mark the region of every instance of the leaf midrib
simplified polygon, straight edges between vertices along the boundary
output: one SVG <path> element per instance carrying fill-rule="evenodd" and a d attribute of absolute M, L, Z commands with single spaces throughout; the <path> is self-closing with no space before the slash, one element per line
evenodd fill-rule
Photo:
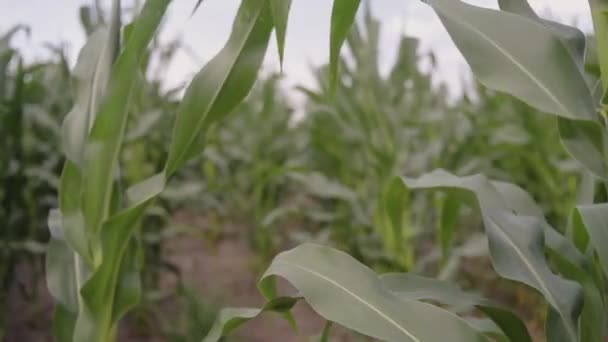
<path fill-rule="evenodd" d="M 568 317 L 564 317 L 561 308 L 559 308 L 557 304 L 558 302 L 541 277 L 536 271 L 532 264 L 528 261 L 523 252 L 510 238 L 501 228 L 500 224 L 490 217 L 490 221 L 499 229 L 495 229 L 501 236 L 515 251 L 528 269 L 537 282 L 541 288 L 543 293 L 553 305 L 558 310 L 560 315 L 565 322 L 565 325 L 572 340 L 576 342 L 576 333 L 572 329 L 571 325 L 568 319 Z"/>
<path fill-rule="evenodd" d="M 341 285 L 337 282 L 312 269 L 296 264 L 292 263 L 282 260 L 276 260 L 276 262 L 281 263 L 294 267 L 318 277 L 327 282 L 351 296 L 361 303 L 369 308 L 398 329 L 411 339 L 416 342 L 423 342 L 416 337 L 411 333 L 401 326 L 380 309 L 376 307 L 345 287 Z"/>
<path fill-rule="evenodd" d="M 457 22 L 478 35 L 489 43 L 501 53 L 510 61 L 517 67 L 536 84 L 548 95 L 551 100 L 567 113 L 570 113 L 566 106 L 556 97 L 552 93 L 546 85 L 532 74 L 532 73 L 520 63 L 510 54 L 499 45 L 491 38 L 482 32 L 476 29 L 476 27 L 472 25 L 465 21 L 460 20 L 456 20 L 453 16 L 445 16 Z M 440 8 L 439 11 L 444 12 Z M 433 7 L 437 9 L 434 5 Z"/>

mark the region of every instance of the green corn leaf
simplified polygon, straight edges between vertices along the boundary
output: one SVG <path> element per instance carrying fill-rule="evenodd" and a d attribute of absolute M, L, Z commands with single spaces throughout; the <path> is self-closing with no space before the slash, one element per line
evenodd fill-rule
<path fill-rule="evenodd" d="M 605 247 L 608 246 L 608 203 L 601 203 L 603 204 L 584 205 L 576 207 L 589 234 L 589 240 L 599 258 L 600 264 L 601 264 L 605 274 L 608 275 L 608 249 Z"/>
<path fill-rule="evenodd" d="M 112 194 L 113 180 L 117 166 L 118 155 L 124 139 L 130 101 L 139 79 L 138 74 L 149 43 L 152 39 L 169 4 L 170 0 L 154 0 L 146 2 L 133 27 L 133 31 L 129 34 L 129 38 L 117 59 L 112 70 L 108 92 L 100 107 L 87 142 L 85 160 L 83 198 L 83 210 L 87 227 L 93 234 L 98 234 L 104 220 L 109 217 Z"/>
<path fill-rule="evenodd" d="M 258 288 L 271 304 L 277 298 L 275 280 L 276 276 L 284 278 L 292 284 L 317 313 L 326 319 L 363 334 L 386 341 L 413 341 L 420 342 L 447 341 L 488 341 L 485 337 L 470 327 L 464 320 L 449 312 L 432 305 L 412 300 L 402 299 L 384 288 L 380 279 L 374 272 L 347 254 L 327 247 L 313 244 L 304 244 L 277 256 L 261 278 Z M 233 311 L 225 318 L 218 320 L 216 331 L 221 331 L 223 326 L 237 316 L 237 324 L 243 323 L 238 317 L 243 316 L 248 319 L 259 314 L 260 310 L 249 309 L 245 311 Z M 443 329 L 435 329 L 427 324 L 430 320 L 441 325 Z M 220 335 L 216 333 L 207 342 L 217 341 Z"/>
<path fill-rule="evenodd" d="M 78 317 L 76 324 L 75 336 L 80 341 L 93 341 L 97 338 L 104 337 L 108 332 L 112 331 L 118 319 L 130 308 L 138 302 L 140 294 L 140 287 L 135 258 L 135 248 L 128 249 L 129 245 L 133 243 L 132 238 L 134 230 L 150 202 L 161 193 L 165 185 L 165 175 L 161 173 L 151 177 L 129 188 L 127 192 L 130 207 L 113 216 L 104 223 L 99 235 L 101 247 L 102 262 L 83 285 L 80 291 L 85 304 Z"/>
<path fill-rule="evenodd" d="M 93 267 L 94 257 L 90 244 L 90 240 L 86 230 L 84 216 L 82 210 L 81 196 L 82 192 L 82 173 L 77 164 L 67 159 L 64 165 L 60 180 L 59 194 L 59 207 L 60 211 L 59 218 L 61 221 L 62 233 L 67 243 L 89 267 Z"/>
<path fill-rule="evenodd" d="M 606 136 L 605 129 L 598 123 L 594 121 L 571 120 L 562 118 L 558 118 L 558 127 L 561 141 L 563 145 L 572 157 L 580 163 L 590 172 L 598 178 L 606 180 L 608 176 L 608 160 L 604 147 L 608 141 Z"/>
<path fill-rule="evenodd" d="M 77 318 L 77 314 L 64 307 L 61 303 L 56 303 L 53 315 L 52 334 L 56 341 L 72 341 L 75 324 Z"/>
<path fill-rule="evenodd" d="M 458 199 L 448 194 L 443 201 L 439 225 L 438 240 L 439 240 L 442 257 L 442 263 L 445 263 L 448 259 L 452 242 L 453 231 L 458 219 L 460 211 L 461 203 Z"/>
<path fill-rule="evenodd" d="M 118 18 L 113 20 L 110 28 L 103 27 L 94 32 L 88 39 L 80 53 L 73 74 L 73 83 L 75 87 L 75 105 L 67 115 L 63 124 L 63 148 L 67 158 L 82 168 L 84 160 L 84 151 L 87 137 L 93 125 L 98 110 L 107 91 L 112 66 L 117 54 L 120 34 L 120 22 L 117 12 L 113 14 Z M 114 11 L 119 11 L 119 1 L 114 1 L 113 6 L 115 7 Z"/>
<path fill-rule="evenodd" d="M 241 325 L 265 312 L 274 312 L 283 313 L 290 310 L 297 302 L 300 299 L 296 297 L 280 297 L 272 300 L 265 304 L 261 309 L 251 308 L 229 308 L 221 310 L 214 324 L 207 335 L 202 342 L 216 342 L 236 329 Z"/>
<path fill-rule="evenodd" d="M 284 52 L 288 19 L 289 15 L 289 11 L 291 6 L 291 0 L 270 0 L 271 7 L 276 36 L 280 65 L 282 70 L 284 56 Z"/>
<path fill-rule="evenodd" d="M 326 319 L 358 332 L 381 340 L 392 341 L 487 341 L 484 337 L 473 330 L 459 317 L 432 305 L 420 302 L 400 299 L 384 289 L 380 280 L 374 272 L 345 253 L 323 246 L 312 244 L 304 244 L 289 251 L 279 254 L 273 261 L 262 278 L 260 289 L 268 288 L 265 282 L 272 281 L 274 276 L 282 277 L 291 283 L 307 301 L 315 311 Z M 443 329 L 435 329 L 427 324 L 431 320 Z M 265 297 L 273 297 L 266 292 Z"/>
<path fill-rule="evenodd" d="M 333 92 L 336 86 L 338 73 L 340 52 L 342 46 L 347 37 L 350 30 L 354 22 L 360 4 L 360 0 L 334 0 L 331 17 L 330 34 L 330 58 L 329 56 L 330 70 L 329 77 L 330 91 Z"/>
<path fill-rule="evenodd" d="M 582 295 L 580 286 L 575 282 L 559 277 L 552 273 L 546 262 L 544 252 L 544 233 L 542 221 L 532 217 L 519 216 L 503 211 L 496 211 L 488 217 L 485 226 L 488 237 L 493 265 L 498 274 L 506 278 L 524 283 L 538 290 L 559 315 L 565 327 L 570 341 L 574 342 L 578 340 L 577 320 L 582 307 Z"/>
<path fill-rule="evenodd" d="M 596 38 L 596 46 L 597 60 L 601 73 L 601 79 L 605 90 L 608 89 L 608 3 L 604 0 L 589 0 L 589 4 L 591 8 L 592 16 L 594 27 L 594 31 Z"/>
<path fill-rule="evenodd" d="M 78 312 L 78 293 L 79 289 L 76 275 L 78 271 L 75 255 L 69 247 L 62 235 L 61 219 L 56 211 L 52 211 L 49 217 L 49 225 L 51 232 L 51 237 L 47 247 L 46 268 L 46 276 L 47 287 L 50 293 L 65 310 L 74 313 Z"/>
<path fill-rule="evenodd" d="M 319 342 L 329 342 L 330 335 L 331 333 L 331 329 L 333 325 L 333 322 L 329 321 L 326 321 L 326 324 L 325 324 L 320 337 L 319 338 Z"/>
<path fill-rule="evenodd" d="M 480 81 L 489 88 L 509 93 L 545 112 L 572 119 L 587 120 L 595 120 L 596 113 L 593 98 L 579 69 L 562 40 L 544 25 L 528 18 L 510 13 L 473 6 L 458 0 L 426 0 L 439 15 L 445 27 Z"/>
<path fill-rule="evenodd" d="M 455 309 L 464 309 L 476 307 L 487 315 L 497 326 L 501 328 L 503 334 L 513 341 L 531 342 L 532 340 L 524 323 L 514 313 L 507 309 L 501 307 L 477 295 L 468 293 L 461 289 L 455 284 L 439 280 L 418 276 L 413 274 L 393 273 L 380 275 L 383 286 L 389 291 L 406 300 L 430 300 L 453 307 Z"/>
<path fill-rule="evenodd" d="M 231 35 L 225 47 L 196 75 L 188 88 L 178 111 L 165 172 L 168 177 L 174 173 L 178 168 L 185 164 L 190 157 L 200 152 L 203 147 L 197 140 L 204 136 L 210 125 L 220 117 L 229 114 L 244 98 L 248 94 L 254 83 L 259 69 L 264 58 L 272 29 L 272 16 L 268 0 L 243 0 L 236 17 Z"/>
<path fill-rule="evenodd" d="M 601 341 L 604 335 L 605 329 L 604 323 L 606 318 L 606 313 L 604 307 L 604 300 L 600 291 L 600 288 L 588 271 L 576 264 L 573 264 L 567 256 L 559 251 L 549 250 L 549 254 L 559 270 L 561 274 L 568 278 L 576 281 L 581 285 L 583 293 L 583 302 L 584 304 L 579 321 L 580 341 Z M 563 325 L 557 320 L 552 320 L 552 325 Z M 555 330 L 555 327 L 547 325 L 547 331 Z"/>
<path fill-rule="evenodd" d="M 407 197 L 407 190 L 399 178 L 392 178 L 384 187 L 381 192 L 379 201 L 377 205 L 375 221 L 375 228 L 378 229 L 383 238 L 386 250 L 402 261 L 402 265 L 408 268 L 412 266 L 412 257 L 410 251 L 404 250 L 403 246 L 405 241 L 410 238 L 405 226 L 406 218 L 405 212 Z"/>
<path fill-rule="evenodd" d="M 562 253 L 573 264 L 579 266 L 585 263 L 585 259 L 572 244 L 548 225 L 542 216 L 542 211 L 525 191 L 512 184 L 499 182 L 492 182 L 480 175 L 457 177 L 440 169 L 416 179 L 402 178 L 408 188 L 439 188 L 470 192 L 475 196 L 477 204 L 481 211 L 490 246 L 490 252 L 494 267 L 501 276 L 527 284 L 537 289 L 543 294 L 550 305 L 558 312 L 571 340 L 576 341 L 577 332 L 575 321 L 579 312 L 582 297 L 579 286 L 574 282 L 558 277 L 551 272 L 546 262 L 544 254 L 545 242 L 549 249 Z"/>
<path fill-rule="evenodd" d="M 402 180 L 409 189 L 435 189 L 448 190 L 456 194 L 474 208 L 479 208 L 483 216 L 489 215 L 493 211 L 509 210 L 524 216 L 532 216 L 543 220 L 543 212 L 527 192 L 513 184 L 488 180 L 484 175 L 475 175 L 460 177 L 454 175 L 439 168 L 416 179 L 403 177 Z M 585 263 L 585 258 L 576 248 L 573 244 L 546 223 L 545 228 L 545 240 L 547 247 L 567 255 L 574 264 L 581 265 Z"/>
<path fill-rule="evenodd" d="M 86 307 L 81 311 L 76 323 L 75 338 L 79 341 L 87 341 L 104 340 L 115 324 L 113 313 L 116 312 L 120 313 L 136 299 L 129 298 L 129 303 L 120 303 L 114 306 L 121 267 L 126 250 L 129 244 L 131 235 L 136 224 L 145 209 L 145 205 L 140 205 L 113 217 L 105 223 L 101 232 L 103 262 L 82 287 L 81 292 Z"/>
<path fill-rule="evenodd" d="M 534 20 L 543 24 L 553 31 L 564 43 L 569 50 L 575 61 L 581 66 L 583 65 L 585 52 L 586 40 L 585 34 L 577 28 L 552 21 L 543 19 L 538 16 L 530 6 L 526 0 L 499 0 L 498 3 L 501 10 L 517 14 Z"/>

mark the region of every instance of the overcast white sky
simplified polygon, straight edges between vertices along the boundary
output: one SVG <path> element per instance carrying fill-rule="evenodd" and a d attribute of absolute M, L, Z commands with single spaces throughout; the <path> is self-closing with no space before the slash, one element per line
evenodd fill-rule
<path fill-rule="evenodd" d="M 389 65 L 395 56 L 399 35 L 403 32 L 420 38 L 423 51 L 434 50 L 438 56 L 440 70 L 439 78 L 446 80 L 457 90 L 461 75 L 466 74 L 466 64 L 453 45 L 432 10 L 419 0 L 371 0 L 374 15 L 382 20 L 381 64 Z M 183 53 L 179 54 L 170 69 L 169 83 L 176 84 L 190 76 L 220 49 L 227 37 L 239 0 L 205 0 L 198 12 L 190 19 L 190 13 L 196 0 L 172 0 L 163 35 L 167 38 L 181 36 L 182 40 L 194 49 L 200 60 L 194 60 Z M 21 34 L 15 41 L 28 58 L 37 58 L 44 54 L 43 42 L 57 43 L 62 41 L 68 43 L 68 50 L 73 62 L 84 37 L 78 19 L 78 8 L 89 0 L 0 0 L 0 13 L 4 14 L 0 26 L 0 32 L 18 23 L 25 23 L 31 27 L 32 35 L 28 38 Z M 302 83 L 310 85 L 312 81 L 308 66 L 327 62 L 329 22 L 332 0 L 293 0 L 286 45 L 284 68 L 289 84 Z M 588 33 L 592 27 L 587 0 L 530 0 L 531 5 L 540 13 L 567 23 L 574 23 Z M 279 69 L 274 44 L 266 60 L 266 69 Z M 496 7 L 496 0 L 467 0 L 467 2 L 490 7 Z M 123 0 L 126 6 L 134 0 Z M 109 4 L 111 0 L 105 0 L 101 3 Z"/>

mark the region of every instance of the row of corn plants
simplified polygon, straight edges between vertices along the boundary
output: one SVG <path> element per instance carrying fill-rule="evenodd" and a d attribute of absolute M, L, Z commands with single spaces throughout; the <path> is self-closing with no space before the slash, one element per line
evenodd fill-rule
<path fill-rule="evenodd" d="M 546 341 L 603 341 L 606 336 L 606 276 L 608 272 L 608 259 L 606 253 L 608 212 L 604 184 L 606 177 L 605 131 L 608 79 L 608 4 L 599 0 L 589 0 L 596 35 L 589 40 L 576 28 L 540 18 L 524 0 L 499 0 L 499 10 L 474 6 L 458 0 L 426 0 L 435 11 L 481 83 L 492 89 L 510 94 L 554 118 L 564 149 L 585 169 L 585 176 L 579 187 L 579 195 L 568 222 L 555 228 L 545 217 L 545 212 L 524 189 L 514 184 L 492 179 L 480 174 L 458 176 L 440 169 L 418 177 L 398 177 L 391 185 L 391 192 L 399 193 L 401 188 L 442 190 L 454 197 L 454 206 L 448 206 L 451 212 L 462 203 L 478 211 L 482 217 L 493 268 L 499 276 L 526 285 L 543 296 L 547 304 Z M 268 301 L 262 308 L 227 309 L 221 312 L 214 328 L 204 341 L 215 341 L 248 320 L 266 311 L 278 311 L 293 323 L 289 310 L 298 300 L 305 300 L 329 322 L 320 339 L 327 341 L 331 324 L 335 323 L 376 339 L 391 341 L 532 341 L 530 334 L 521 319 L 510 310 L 482 297 L 464 291 L 454 284 L 409 273 L 392 273 L 379 275 L 344 252 L 316 244 L 303 244 L 276 257 L 261 278 L 258 288 Z M 338 53 L 357 12 L 359 0 L 334 1 L 331 30 L 329 88 L 333 94 L 338 76 Z M 391 198 L 388 218 L 397 225 L 402 218 L 404 202 L 397 196 Z M 277 276 L 286 279 L 298 290 L 296 295 L 279 294 L 275 283 Z M 484 315 L 482 320 L 470 314 L 474 310 Z"/>
<path fill-rule="evenodd" d="M 47 258 L 48 286 L 58 303 L 55 318 L 55 334 L 59 340 L 112 340 L 119 318 L 139 301 L 142 250 L 135 237 L 141 229 L 144 216 L 178 170 L 193 156 L 200 156 L 208 141 L 214 139 L 213 124 L 235 109 L 252 87 L 274 26 L 281 51 L 284 45 L 289 1 L 242 1 L 230 38 L 223 50 L 196 75 L 178 106 L 174 128 L 166 158 L 141 174 L 141 158 L 135 162 L 125 148 L 136 139 L 129 137 L 127 127 L 146 111 L 136 101 L 141 93 L 148 47 L 170 1 L 147 1 L 132 23 L 121 25 L 120 2 L 116 0 L 106 26 L 93 29 L 80 55 L 75 75 L 75 105 L 63 124 L 64 149 L 67 158 L 60 181 L 59 209 L 48 218 L 52 236 Z M 507 310 L 476 296 L 453 295 L 454 285 L 408 274 L 390 274 L 379 277 L 344 253 L 309 243 L 277 257 L 260 283 L 261 292 L 270 300 L 263 310 L 287 311 L 302 295 L 324 318 L 365 334 L 385 340 L 440 340 L 448 337 L 484 339 L 487 334 L 518 340 L 528 335 L 520 320 Z M 403 172 L 398 163 L 389 160 L 390 168 L 381 162 L 384 155 L 392 159 L 390 141 L 377 141 L 378 136 L 369 139 L 370 155 L 380 162 L 373 187 L 385 189 L 383 221 L 390 230 L 387 244 L 412 247 L 401 241 L 405 201 L 403 193 L 421 187 L 437 187 L 463 190 L 472 207 L 480 207 L 495 268 L 504 277 L 523 282 L 541 291 L 551 307 L 548 323 L 566 331 L 562 336 L 601 337 L 603 329 L 593 330 L 604 324 L 602 316 L 589 324 L 579 317 L 580 294 L 574 282 L 559 278 L 548 269 L 543 252 L 545 241 L 556 269 L 562 276 L 583 283 L 572 272 L 589 269 L 596 284 L 602 277 L 586 235 L 584 213 L 575 211 L 567 228 L 554 230 L 542 216 L 545 211 L 518 187 L 480 177 L 459 177 L 440 171 L 418 179 L 391 180 L 395 172 Z M 537 28 L 541 37 L 566 48 L 566 67 L 570 57 L 579 73 L 584 73 L 580 54 L 585 38 L 575 29 L 539 20 L 521 1 L 502 1 L 502 12 L 440 1 L 433 1 L 459 47 L 477 43 L 475 52 L 463 52 L 483 84 L 491 88 L 510 93 L 542 111 L 558 113 L 560 133 L 566 149 L 595 175 L 586 177 L 591 189 L 603 166 L 580 146 L 597 148 L 595 123 L 572 121 L 572 113 L 563 114 L 552 101 L 568 94 L 560 86 L 543 79 L 529 55 L 509 54 L 511 32 L 492 32 L 497 36 L 486 37 L 484 24 L 496 19 Z M 329 76 L 325 95 L 310 94 L 322 100 L 326 95 L 341 96 L 347 107 L 350 81 L 337 73 L 339 48 L 347 38 L 360 2 L 356 1 L 335 1 L 332 22 Z M 390 92 L 362 90 L 361 115 L 353 119 L 368 120 L 384 128 L 394 128 L 384 119 L 396 119 L 378 113 L 388 94 L 398 103 L 412 89 L 398 88 L 403 65 L 394 66 L 395 90 Z M 259 169 L 239 177 L 248 182 L 258 177 L 252 193 L 259 206 L 255 213 L 259 222 L 278 196 L 258 186 L 289 170 L 261 165 Z M 479 333 L 468 316 L 459 317 L 423 302 L 430 300 L 461 308 L 456 299 L 470 298 L 465 306 L 482 310 L 490 319 Z M 225 310 L 208 340 L 217 339 L 247 319 L 259 314 L 259 309 Z M 277 297 L 273 282 L 274 275 L 285 277 L 301 291 L 298 297 Z M 422 320 L 428 319 L 419 310 L 448 324 L 442 333 L 403 318 L 410 309 Z M 343 63 L 343 74 L 366 83 L 375 71 L 364 68 L 373 64 L 361 60 L 360 75 L 349 75 L 348 66 Z M 480 53 L 506 55 L 506 66 L 488 65 Z M 493 70 L 503 70 L 508 77 L 522 76 L 502 86 Z M 356 316 L 339 308 L 355 304 L 368 314 Z M 506 225 L 525 227 L 515 236 L 502 234 Z M 356 187 L 361 176 L 351 176 L 343 168 L 341 176 Z M 583 291 L 587 297 L 599 294 L 603 300 L 602 287 L 593 283 L 597 291 Z M 441 233 L 449 245 L 452 227 L 446 224 Z M 569 305 L 575 306 L 570 323 L 563 319 Z M 574 260 L 553 260 L 565 254 L 555 248 L 564 248 Z M 419 286 L 433 289 L 424 297 L 416 297 Z M 213 167 L 203 165 L 208 180 L 213 178 Z M 529 45 L 537 54 L 545 45 L 534 42 Z M 557 66 L 549 74 L 570 76 Z M 598 312 L 598 308 L 581 305 L 588 310 L 586 317 Z M 602 83 L 594 83 L 590 89 L 602 91 Z M 526 253 L 517 246 L 537 246 Z M 480 16 L 479 22 L 471 20 L 469 11 Z M 149 151 L 141 144 L 136 150 L 145 155 Z M 378 24 L 367 18 L 368 31 Z M 588 202 L 589 194 L 581 194 L 580 203 Z M 556 302 L 571 295 L 572 303 Z M 585 105 L 581 89 L 576 97 Z M 348 43 L 355 44 L 356 34 L 352 34 Z M 431 161 L 415 171 L 434 165 Z M 469 19 L 483 28 L 470 26 Z M 286 127 L 284 119 L 276 124 Z M 438 110 L 449 111 L 443 104 Z"/>
<path fill-rule="evenodd" d="M 306 118 L 301 123 L 307 131 L 301 165 L 312 172 L 307 175 L 296 174 L 291 177 L 320 202 L 319 222 L 335 243 L 369 265 L 384 264 L 394 269 L 410 270 L 416 266 L 415 256 L 432 233 L 428 228 L 438 224 L 428 210 L 444 199 L 429 200 L 424 194 L 413 192 L 393 193 L 390 178 L 398 175 L 417 175 L 431 168 L 441 167 L 458 174 L 481 172 L 501 180 L 523 184 L 540 203 L 547 205 L 550 222 L 566 222 L 568 206 L 575 197 L 576 171 L 559 142 L 557 131 L 543 128 L 555 124 L 551 117 L 536 115 L 538 111 L 513 97 L 493 92 L 477 83 L 473 93 L 448 102 L 444 86 L 432 87 L 432 72 L 421 72 L 419 65 L 421 58 L 434 59 L 433 55 L 421 56 L 416 39 L 403 35 L 396 60 L 385 76 L 379 69 L 379 38 L 381 25 L 367 8 L 359 25 L 354 26 L 345 43 L 352 58 L 343 60 L 341 72 L 336 81 L 335 95 L 331 97 L 326 69 L 322 68 L 316 71 L 319 90 L 300 88 L 309 98 Z M 393 199 L 389 196 L 404 196 L 411 208 L 405 212 L 401 227 L 392 227 L 386 216 L 385 208 Z"/>

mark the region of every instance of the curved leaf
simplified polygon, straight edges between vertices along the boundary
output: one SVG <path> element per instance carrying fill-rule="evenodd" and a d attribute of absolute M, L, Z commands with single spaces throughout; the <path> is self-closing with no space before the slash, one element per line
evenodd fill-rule
<path fill-rule="evenodd" d="M 543 19 L 538 16 L 530 6 L 527 0 L 498 0 L 498 3 L 501 10 L 521 15 L 527 17 L 545 25 L 549 28 L 564 42 L 565 46 L 569 49 L 574 60 L 582 67 L 584 63 L 586 40 L 585 34 L 577 28 L 552 21 Z"/>
<path fill-rule="evenodd" d="M 242 101 L 252 88 L 258 72 L 264 58 L 272 29 L 273 20 L 268 0 L 243 0 L 236 16 L 230 36 L 226 45 L 195 77 L 187 89 L 178 111 L 168 158 L 165 168 L 165 172 L 168 178 L 193 155 L 200 152 L 203 146 L 196 140 L 205 135 L 210 125 L 220 117 L 228 114 Z"/>
<path fill-rule="evenodd" d="M 449 188 L 468 191 L 474 194 L 481 211 L 490 247 L 490 252 L 494 267 L 500 276 L 522 282 L 540 291 L 559 314 L 568 332 L 568 336 L 572 341 L 576 341 L 576 320 L 582 300 L 579 286 L 575 283 L 557 276 L 551 272 L 546 262 L 544 254 L 545 241 L 550 249 L 559 251 L 576 265 L 583 264 L 585 259 L 571 243 L 549 226 L 542 216 L 542 211 L 527 193 L 515 185 L 499 182 L 492 182 L 481 175 L 458 177 L 441 170 L 436 170 L 417 179 L 401 178 L 409 188 Z"/>
<path fill-rule="evenodd" d="M 552 273 L 545 260 L 543 222 L 536 218 L 519 216 L 503 211 L 496 211 L 489 216 L 485 225 L 488 237 L 493 265 L 498 274 L 506 278 L 524 283 L 538 290 L 552 307 L 556 310 L 564 324 L 570 341 L 574 342 L 578 340 L 577 324 L 576 323 L 582 307 L 582 295 L 580 286 L 576 283 L 562 278 Z"/>
<path fill-rule="evenodd" d="M 463 309 L 476 307 L 490 317 L 494 322 L 511 341 L 533 342 L 524 323 L 514 313 L 491 302 L 477 295 L 468 293 L 464 291 L 454 284 L 435 279 L 427 278 L 412 274 L 394 273 L 381 275 L 380 278 L 384 287 L 401 298 L 409 300 L 431 300 L 459 309 Z"/>
<path fill-rule="evenodd" d="M 460 318 L 446 311 L 426 303 L 401 299 L 384 289 L 380 280 L 374 272 L 347 254 L 327 247 L 313 244 L 305 244 L 278 255 L 262 277 L 260 289 L 267 288 L 265 282 L 272 281 L 272 276 L 280 276 L 289 281 L 307 301 L 315 311 L 326 319 L 366 335 L 386 341 L 416 341 L 420 342 L 447 341 L 487 341 L 484 337 L 472 329 Z M 427 324 L 431 320 L 443 328 L 435 329 Z"/>
<path fill-rule="evenodd" d="M 568 118 L 583 120 L 593 120 L 596 116 L 594 101 L 586 82 L 564 43 L 547 27 L 531 19 L 510 13 L 472 6 L 459 0 L 426 0 L 435 9 L 453 40 L 481 82 L 490 88 L 510 93 L 531 105 L 543 111 Z"/>

